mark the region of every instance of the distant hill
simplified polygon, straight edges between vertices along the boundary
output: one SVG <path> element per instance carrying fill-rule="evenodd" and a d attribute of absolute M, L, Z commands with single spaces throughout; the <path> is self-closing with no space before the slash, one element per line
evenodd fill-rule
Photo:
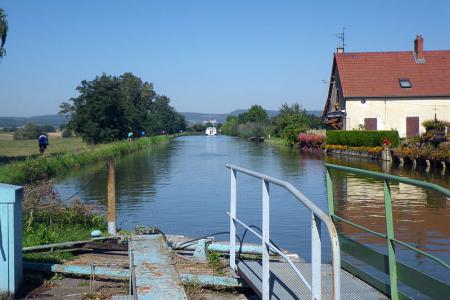
<path fill-rule="evenodd" d="M 38 125 L 51 125 L 57 127 L 65 123 L 65 116 L 55 115 L 41 115 L 43 116 L 21 117 L 0 117 L 0 127 L 21 127 L 28 123 L 34 123 Z"/>
<path fill-rule="evenodd" d="M 195 113 L 197 112 L 181 112 L 181 114 L 185 116 L 186 119 L 189 124 L 193 124 L 200 123 L 208 121 L 212 121 L 214 120 L 219 123 L 224 123 L 229 115 L 236 116 L 240 114 L 248 111 L 248 109 L 238 109 L 229 113 L 221 114 Z M 277 115 L 279 111 L 271 110 L 266 110 L 270 118 Z M 315 111 L 308 111 L 308 113 L 317 116 L 322 116 L 322 111 L 313 110 Z"/>

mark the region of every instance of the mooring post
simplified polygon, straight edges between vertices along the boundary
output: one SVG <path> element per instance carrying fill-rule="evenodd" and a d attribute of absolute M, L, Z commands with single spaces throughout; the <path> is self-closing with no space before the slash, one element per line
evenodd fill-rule
<path fill-rule="evenodd" d="M 19 289 L 23 277 L 22 258 L 22 210 L 23 188 L 19 186 L 0 184 L 0 294 L 4 293 L 15 294 Z"/>
<path fill-rule="evenodd" d="M 108 163 L 108 186 L 107 190 L 108 196 L 108 234 L 112 235 L 116 235 L 117 231 L 116 230 L 116 214 L 115 210 L 116 206 L 115 189 L 115 164 L 113 159 L 110 159 Z"/>

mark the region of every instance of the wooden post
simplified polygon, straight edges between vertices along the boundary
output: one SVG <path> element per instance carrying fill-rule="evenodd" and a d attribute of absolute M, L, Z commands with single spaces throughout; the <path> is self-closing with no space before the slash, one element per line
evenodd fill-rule
<path fill-rule="evenodd" d="M 108 198 L 108 234 L 112 235 L 116 235 L 116 215 L 115 208 L 116 204 L 115 193 L 115 167 L 114 160 L 110 159 L 108 163 L 108 186 L 107 190 Z"/>

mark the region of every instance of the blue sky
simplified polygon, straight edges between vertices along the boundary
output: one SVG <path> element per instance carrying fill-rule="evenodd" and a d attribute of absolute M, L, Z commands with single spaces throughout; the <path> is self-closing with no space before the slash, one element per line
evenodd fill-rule
<path fill-rule="evenodd" d="M 111 0 L 45 1 L 2 0 L 0 6 L 6 10 L 10 28 L 6 45 L 7 55 L 0 63 L 0 116 L 26 116 L 57 113 L 60 103 L 77 95 L 75 89 L 82 79 L 90 80 L 103 73 L 117 75 L 129 71 L 154 84 L 156 92 L 171 97 L 173 106 L 179 111 L 222 113 L 259 104 L 268 109 L 278 109 L 282 102 L 298 102 L 310 110 L 323 109 L 327 87 L 322 81 L 329 78 L 332 55 L 339 43 L 336 37 L 342 26 L 346 26 L 346 52 L 412 50 L 415 34 L 423 34 L 425 50 L 450 49 L 450 1 L 239 1 L 115 1 Z"/>

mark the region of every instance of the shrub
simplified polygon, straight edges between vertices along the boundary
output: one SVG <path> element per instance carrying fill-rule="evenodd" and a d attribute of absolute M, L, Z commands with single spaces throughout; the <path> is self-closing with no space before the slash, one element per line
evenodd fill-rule
<path fill-rule="evenodd" d="M 422 122 L 422 126 L 424 126 L 428 132 L 428 130 L 439 129 L 444 129 L 447 125 L 448 127 L 448 122 L 447 122 L 440 120 L 426 120 Z"/>
<path fill-rule="evenodd" d="M 283 129 L 281 137 L 286 141 L 288 145 L 294 145 L 297 141 L 298 143 L 298 138 L 300 133 L 306 130 L 307 129 L 303 126 L 299 124 L 291 124 L 289 125 Z"/>
<path fill-rule="evenodd" d="M 238 128 L 240 137 L 248 138 L 251 137 L 263 137 L 266 135 L 267 127 L 265 124 L 257 122 L 247 122 L 249 123 L 240 124 Z"/>
<path fill-rule="evenodd" d="M 361 146 L 372 147 L 382 146 L 384 140 L 389 140 L 394 147 L 398 146 L 399 142 L 399 136 L 397 131 L 387 131 L 365 130 L 353 130 L 351 131 L 327 131 L 327 144 L 342 145 L 357 147 Z"/>

